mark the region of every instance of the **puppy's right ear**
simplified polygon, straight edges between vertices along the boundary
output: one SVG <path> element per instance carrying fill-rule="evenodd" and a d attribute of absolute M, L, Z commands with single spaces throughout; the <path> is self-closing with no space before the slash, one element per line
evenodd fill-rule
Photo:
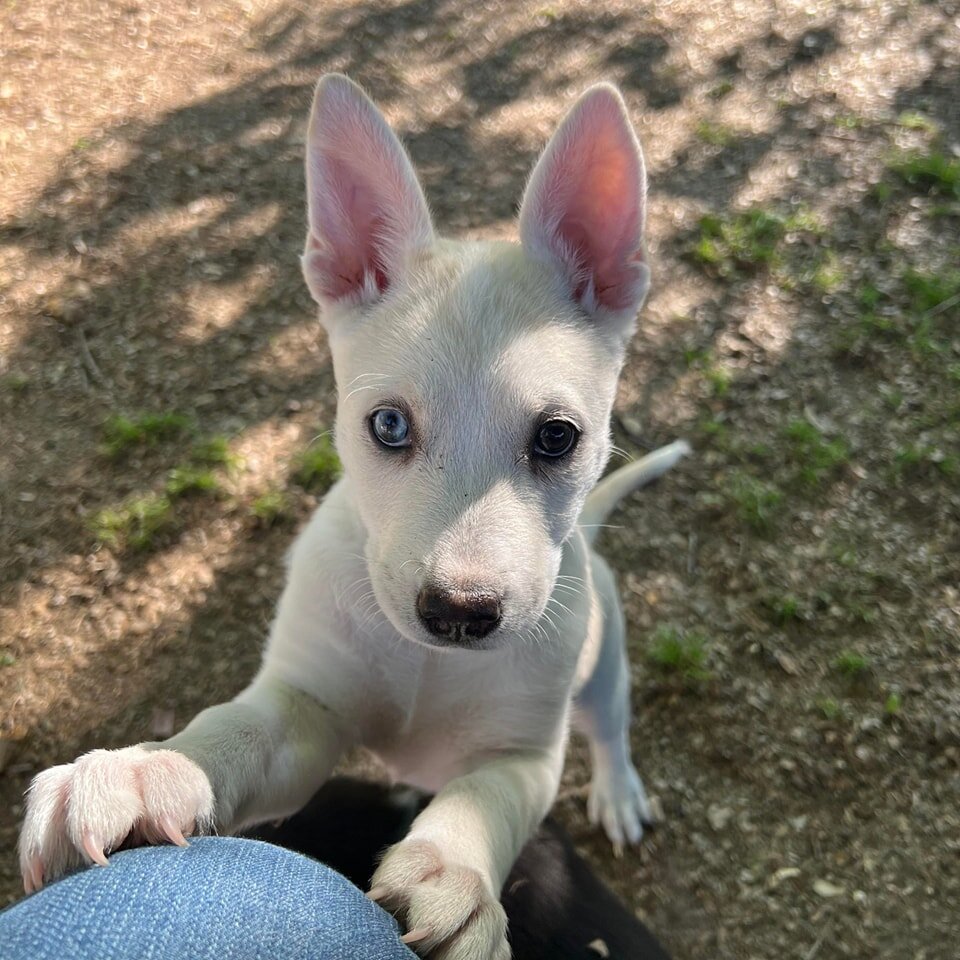
<path fill-rule="evenodd" d="M 328 74 L 319 81 L 314 97 L 306 147 L 306 171 L 309 231 L 302 263 L 305 279 L 315 300 L 323 306 L 338 303 L 364 304 L 377 300 L 403 274 L 415 254 L 432 243 L 433 229 L 426 201 L 407 154 L 378 109 L 358 86 L 341 74 Z"/>

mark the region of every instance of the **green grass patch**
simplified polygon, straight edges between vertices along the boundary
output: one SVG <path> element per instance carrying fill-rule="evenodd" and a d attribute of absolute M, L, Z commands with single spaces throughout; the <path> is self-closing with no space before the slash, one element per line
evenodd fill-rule
<path fill-rule="evenodd" d="M 130 498 L 119 506 L 105 508 L 97 512 L 91 520 L 91 529 L 99 542 L 121 549 L 128 547 L 138 550 L 147 550 L 154 546 L 157 537 L 174 526 L 173 504 L 168 496 L 152 493 Z"/>
<path fill-rule="evenodd" d="M 722 276 L 728 277 L 754 272 L 779 262 L 778 246 L 787 231 L 785 219 L 760 208 L 736 213 L 729 217 L 710 215 L 702 217 L 699 223 L 699 236 L 693 249 L 694 260 L 715 269 Z"/>
<path fill-rule="evenodd" d="M 729 392 L 732 380 L 730 373 L 722 367 L 714 366 L 710 366 L 704 371 L 704 375 L 711 388 L 713 395 L 719 398 L 725 397 Z"/>
<path fill-rule="evenodd" d="M 952 454 L 946 454 L 939 448 L 924 444 L 911 443 L 898 449 L 894 457 L 894 471 L 897 476 L 914 475 L 926 472 L 932 469 L 949 478 L 957 476 L 960 471 L 960 458 Z"/>
<path fill-rule="evenodd" d="M 295 482 L 306 490 L 314 493 L 325 492 L 339 478 L 342 468 L 338 455 L 329 436 L 324 435 L 315 441 L 295 459 L 292 477 Z"/>
<path fill-rule="evenodd" d="M 190 458 L 193 463 L 211 466 L 221 466 L 230 470 L 240 465 L 240 458 L 230 450 L 228 437 L 215 435 L 200 440 L 193 445 L 190 452 Z"/>
<path fill-rule="evenodd" d="M 699 422 L 700 431 L 703 435 L 712 439 L 720 446 L 725 446 L 729 439 L 730 431 L 728 426 L 725 421 L 715 418 L 705 418 Z"/>
<path fill-rule="evenodd" d="M 846 272 L 835 253 L 828 250 L 812 270 L 810 281 L 816 290 L 826 294 L 832 293 L 841 288 L 846 280 Z"/>
<path fill-rule="evenodd" d="M 14 394 L 21 394 L 25 392 L 29 386 L 31 381 L 27 375 L 17 372 L 11 372 L 0 377 L 0 388 L 7 390 Z"/>
<path fill-rule="evenodd" d="M 950 270 L 941 272 L 921 271 L 909 267 L 904 273 L 902 281 L 909 297 L 911 309 L 918 314 L 949 309 L 952 303 L 956 305 L 956 316 L 960 316 L 960 270 Z"/>
<path fill-rule="evenodd" d="M 844 114 L 836 116 L 833 120 L 833 124 L 837 129 L 844 130 L 860 130 L 870 125 L 870 121 L 865 117 L 854 114 Z"/>
<path fill-rule="evenodd" d="M 722 398 L 728 394 L 732 382 L 732 378 L 729 372 L 715 363 L 709 350 L 692 348 L 684 349 L 683 357 L 685 366 L 689 369 L 702 371 L 704 379 L 710 385 L 713 396 Z"/>
<path fill-rule="evenodd" d="M 902 710 L 902 698 L 895 692 L 889 693 L 884 702 L 884 713 L 889 717 L 894 717 L 899 716 Z"/>
<path fill-rule="evenodd" d="M 786 217 L 759 207 L 723 216 L 712 214 L 701 217 L 698 226 L 699 232 L 689 252 L 693 260 L 722 277 L 731 278 L 778 268 L 785 262 L 784 241 L 789 234 L 803 232 L 820 236 L 822 228 L 809 213 L 799 209 Z M 785 276 L 784 281 L 794 282 Z"/>
<path fill-rule="evenodd" d="M 767 534 L 772 530 L 783 502 L 783 493 L 774 486 L 763 482 L 745 473 L 734 473 L 730 478 L 727 492 L 735 507 L 740 520 L 756 533 Z"/>
<path fill-rule="evenodd" d="M 735 89 L 734 83 L 730 79 L 725 79 L 717 84 L 708 91 L 708 98 L 715 100 L 719 100 L 725 97 Z"/>
<path fill-rule="evenodd" d="M 762 599 L 762 605 L 769 619 L 778 626 L 784 626 L 789 623 L 802 620 L 801 602 L 798 598 L 790 594 L 782 595 L 771 594 Z"/>
<path fill-rule="evenodd" d="M 711 355 L 709 350 L 698 348 L 685 348 L 683 352 L 683 358 L 686 369 L 702 368 L 710 363 Z"/>
<path fill-rule="evenodd" d="M 939 128 L 938 124 L 926 115 L 916 111 L 904 111 L 899 116 L 897 120 L 897 124 L 904 129 L 920 131 L 930 134 L 935 135 L 939 133 Z"/>
<path fill-rule="evenodd" d="M 906 345 L 918 361 L 926 362 L 947 355 L 950 349 L 950 338 L 960 320 L 960 270 L 929 271 L 908 267 L 896 278 L 894 287 L 887 291 L 882 291 L 869 281 L 862 284 L 856 294 L 857 303 L 862 312 L 856 321 L 839 330 L 834 341 L 834 353 L 839 358 L 855 358 L 865 356 L 883 343 Z"/>
<path fill-rule="evenodd" d="M 952 197 L 960 200 L 960 160 L 937 150 L 927 153 L 912 151 L 899 155 L 888 164 L 888 170 L 900 181 L 917 192 Z"/>
<path fill-rule="evenodd" d="M 843 439 L 826 440 L 818 428 L 805 419 L 795 419 L 789 423 L 784 432 L 791 449 L 791 458 L 798 467 L 798 478 L 804 485 L 815 486 L 849 459 L 849 450 Z"/>
<path fill-rule="evenodd" d="M 869 659 L 863 655 L 852 651 L 843 651 L 833 660 L 833 668 L 843 676 L 851 680 L 859 678 L 866 674 L 870 668 Z"/>
<path fill-rule="evenodd" d="M 104 438 L 103 449 L 108 456 L 119 457 L 138 447 L 150 447 L 167 440 L 176 438 L 194 430 L 193 420 L 189 416 L 174 412 L 153 414 L 149 413 L 131 416 L 121 415 L 114 415 L 108 418 L 103 427 Z"/>
<path fill-rule="evenodd" d="M 165 489 L 167 496 L 173 499 L 190 494 L 218 494 L 221 490 L 221 484 L 214 471 L 208 468 L 188 465 L 173 468 L 169 471 L 165 485 Z"/>
<path fill-rule="evenodd" d="M 6 667 L 13 666 L 16 662 L 16 658 L 12 653 L 4 652 L 0 654 L 0 667 Z"/>
<path fill-rule="evenodd" d="M 654 631 L 647 654 L 648 658 L 661 672 L 681 677 L 686 680 L 701 681 L 709 678 L 710 673 L 707 667 L 708 645 L 706 638 L 700 632 L 687 632 L 673 626 L 661 625 Z"/>
<path fill-rule="evenodd" d="M 725 147 L 735 143 L 738 137 L 734 130 L 722 124 L 708 120 L 704 120 L 697 124 L 695 132 L 698 139 L 707 144 L 715 146 Z"/>
<path fill-rule="evenodd" d="M 174 504 L 176 500 L 191 495 L 219 496 L 223 490 L 220 477 L 214 467 L 196 462 L 189 462 L 170 469 L 165 478 L 163 493 L 152 492 L 132 497 L 118 505 L 100 509 L 90 520 L 89 526 L 98 541 L 121 551 L 126 549 L 145 550 L 153 548 L 159 535 L 174 527 Z M 220 462 L 216 456 L 213 461 Z"/>
<path fill-rule="evenodd" d="M 289 498 L 285 492 L 280 490 L 270 490 L 255 498 L 250 505 L 250 513 L 260 525 L 267 527 L 274 526 L 288 519 L 291 514 L 291 506 Z"/>
<path fill-rule="evenodd" d="M 903 391 L 896 387 L 888 385 L 880 384 L 883 405 L 891 412 L 895 413 L 899 411 L 904 401 L 904 395 Z"/>
<path fill-rule="evenodd" d="M 920 357 L 929 357 L 946 353 L 950 346 L 948 338 L 960 319 L 960 269 L 934 272 L 909 268 L 903 274 L 902 281 L 913 317 L 913 328 L 909 336 L 909 342 L 914 354 Z"/>
<path fill-rule="evenodd" d="M 822 697 L 815 700 L 815 706 L 824 718 L 830 721 L 834 721 L 842 715 L 843 711 L 841 704 L 835 699 L 827 697 Z"/>

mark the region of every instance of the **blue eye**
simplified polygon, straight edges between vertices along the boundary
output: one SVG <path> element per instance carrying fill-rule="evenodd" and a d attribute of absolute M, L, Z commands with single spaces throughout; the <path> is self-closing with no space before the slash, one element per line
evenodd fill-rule
<path fill-rule="evenodd" d="M 382 445 L 391 448 L 404 448 L 410 445 L 410 430 L 409 423 L 406 417 L 401 411 L 394 408 L 381 408 L 373 412 L 370 418 L 370 424 L 373 435 Z"/>

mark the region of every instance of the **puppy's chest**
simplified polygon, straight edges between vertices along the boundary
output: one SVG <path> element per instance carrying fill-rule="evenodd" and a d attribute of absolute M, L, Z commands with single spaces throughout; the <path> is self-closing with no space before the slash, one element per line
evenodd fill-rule
<path fill-rule="evenodd" d="M 494 752 L 545 746 L 554 739 L 565 717 L 567 691 L 559 687 L 549 690 L 515 670 L 489 669 L 456 670 L 438 658 L 410 666 L 395 677 L 388 696 L 372 707 L 363 731 L 364 745 L 379 756 L 397 779 L 432 791 L 474 766 L 477 758 Z"/>

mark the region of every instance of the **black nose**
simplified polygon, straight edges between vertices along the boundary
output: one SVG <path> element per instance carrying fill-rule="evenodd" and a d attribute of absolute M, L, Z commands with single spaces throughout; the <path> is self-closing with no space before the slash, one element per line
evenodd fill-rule
<path fill-rule="evenodd" d="M 433 586 L 425 586 L 419 593 L 417 603 L 418 614 L 426 627 L 435 636 L 458 640 L 464 637 L 479 638 L 486 636 L 499 625 L 502 616 L 501 597 L 489 591 L 475 590 L 445 589 Z"/>

